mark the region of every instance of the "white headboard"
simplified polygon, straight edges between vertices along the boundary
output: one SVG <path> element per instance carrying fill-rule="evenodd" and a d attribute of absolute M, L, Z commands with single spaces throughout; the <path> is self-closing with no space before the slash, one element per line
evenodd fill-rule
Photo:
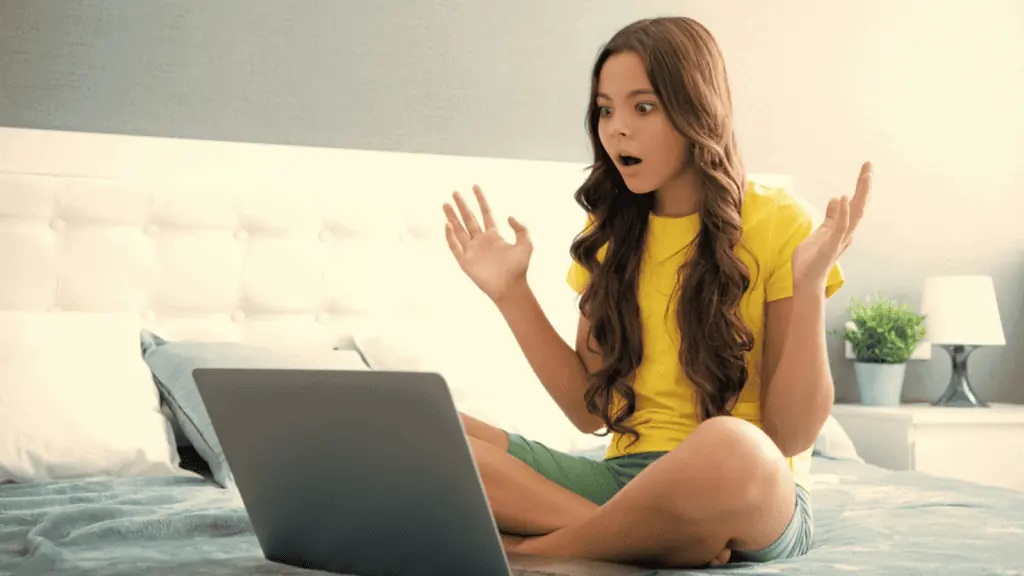
<path fill-rule="evenodd" d="M 0 266 L 7 280 L 0 282 L 0 309 L 119 311 L 138 312 L 147 325 L 178 337 L 214 337 L 245 341 L 266 341 L 279 335 L 332 344 L 376 315 L 427 315 L 466 296 L 472 306 L 481 304 L 481 297 L 459 271 L 444 244 L 442 204 L 458 188 L 471 199 L 470 185 L 480 183 L 500 214 L 511 212 L 529 225 L 538 248 L 536 275 L 554 270 L 557 290 L 564 291 L 568 243 L 584 220 L 571 196 L 586 174 L 580 164 L 294 147 L 7 129 L 0 129 Z"/>
<path fill-rule="evenodd" d="M 529 226 L 536 246 L 530 281 L 560 334 L 571 339 L 576 324 L 575 296 L 563 281 L 569 264 L 568 247 L 585 220 L 572 195 L 586 175 L 585 164 L 215 142 L 0 128 L 0 309 L 42 311 L 82 310 L 138 313 L 141 324 L 168 338 L 204 338 L 288 346 L 331 347 L 364 330 L 415 325 L 436 344 L 450 340 L 462 354 L 484 360 L 473 368 L 486 395 L 506 393 L 510 399 L 545 397 L 537 382 L 496 383 L 500 374 L 532 375 L 494 308 L 460 272 L 445 244 L 441 206 L 456 188 L 470 195 L 471 184 L 481 184 L 501 222 L 510 212 Z M 552 402 L 539 411 L 524 403 L 533 417 L 558 416 Z M 758 180 L 790 185 L 784 176 L 756 176 Z M 505 362 L 519 362 L 517 370 L 508 370 Z"/>

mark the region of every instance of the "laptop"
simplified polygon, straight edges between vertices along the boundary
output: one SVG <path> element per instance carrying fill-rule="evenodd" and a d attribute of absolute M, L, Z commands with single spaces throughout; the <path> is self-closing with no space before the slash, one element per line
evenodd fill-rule
<path fill-rule="evenodd" d="M 192 373 L 264 555 L 270 562 L 355 576 L 502 576 L 551 575 L 626 576 L 652 573 L 638 567 L 577 560 L 505 555 L 459 415 L 445 381 L 439 374 L 420 372 L 199 368 Z"/>

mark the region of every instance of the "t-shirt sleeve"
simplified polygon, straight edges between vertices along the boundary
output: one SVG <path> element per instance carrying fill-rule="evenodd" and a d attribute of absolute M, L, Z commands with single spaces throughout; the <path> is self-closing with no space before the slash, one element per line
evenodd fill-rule
<path fill-rule="evenodd" d="M 569 269 L 566 280 L 570 287 L 578 294 L 582 294 L 590 279 L 590 273 L 579 263 L 573 260 Z M 594 224 L 594 218 L 589 214 L 585 223 L 584 232 Z M 604 250 L 602 249 L 598 255 L 599 259 L 603 257 Z"/>
<path fill-rule="evenodd" d="M 590 278 L 590 273 L 582 266 L 578 262 L 573 261 L 570 266 L 567 278 L 567 282 L 572 289 L 578 294 L 582 294 L 588 283 Z"/>
<path fill-rule="evenodd" d="M 792 255 L 797 246 L 812 233 L 818 224 L 815 219 L 810 208 L 797 199 L 777 207 L 771 234 L 771 244 L 770 253 L 771 263 L 766 288 L 768 302 L 792 297 L 793 292 Z M 826 297 L 832 297 L 843 285 L 846 279 L 838 262 L 829 272 L 826 283 Z"/>

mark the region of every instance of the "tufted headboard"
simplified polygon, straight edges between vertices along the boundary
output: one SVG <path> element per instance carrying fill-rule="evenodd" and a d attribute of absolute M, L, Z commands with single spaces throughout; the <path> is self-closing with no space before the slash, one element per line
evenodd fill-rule
<path fill-rule="evenodd" d="M 468 193 L 472 184 L 481 183 L 499 214 L 511 212 L 528 224 L 538 245 L 537 276 L 554 267 L 559 280 L 565 275 L 568 242 L 584 220 L 571 195 L 585 175 L 582 164 L 293 147 L 9 129 L 0 129 L 0 265 L 7 279 L 0 284 L 0 309 L 118 311 L 137 312 L 147 325 L 180 337 L 204 336 L 259 342 L 282 335 L 330 344 L 378 315 L 423 315 L 463 300 L 479 306 L 481 298 L 459 272 L 445 245 L 441 205 L 456 188 Z"/>
<path fill-rule="evenodd" d="M 481 360 L 471 374 L 482 390 L 512 398 L 545 397 L 537 382 L 499 382 L 503 374 L 531 374 L 511 336 L 490 303 L 459 270 L 444 241 L 442 205 L 456 188 L 466 193 L 478 182 L 488 195 L 500 223 L 510 213 L 529 226 L 536 248 L 530 271 L 532 285 L 557 330 L 568 339 L 576 332 L 575 296 L 563 281 L 570 261 L 567 247 L 585 220 L 572 195 L 586 175 L 585 164 L 185 140 L 0 128 L 0 310 L 62 311 L 69 310 L 128 312 L 139 315 L 140 323 L 167 338 L 201 338 L 306 347 L 334 347 L 364 330 L 416 328 L 424 345 L 450 342 L 459 354 Z M 758 180 L 789 186 L 787 177 L 757 175 Z M 519 362 L 519 372 L 506 370 L 506 362 Z"/>

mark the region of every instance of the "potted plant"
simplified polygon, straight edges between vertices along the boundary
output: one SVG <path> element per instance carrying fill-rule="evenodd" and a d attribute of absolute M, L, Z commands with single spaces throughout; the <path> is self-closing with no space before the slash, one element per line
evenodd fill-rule
<path fill-rule="evenodd" d="M 855 357 L 854 366 L 860 394 L 860 404 L 882 406 L 896 406 L 900 404 L 905 375 L 906 363 L 925 336 L 924 316 L 915 312 L 906 304 L 901 304 L 891 299 L 879 296 L 875 301 L 862 302 L 853 297 L 847 309 L 851 322 L 847 324 L 843 332 L 843 339 L 851 344 Z"/>

